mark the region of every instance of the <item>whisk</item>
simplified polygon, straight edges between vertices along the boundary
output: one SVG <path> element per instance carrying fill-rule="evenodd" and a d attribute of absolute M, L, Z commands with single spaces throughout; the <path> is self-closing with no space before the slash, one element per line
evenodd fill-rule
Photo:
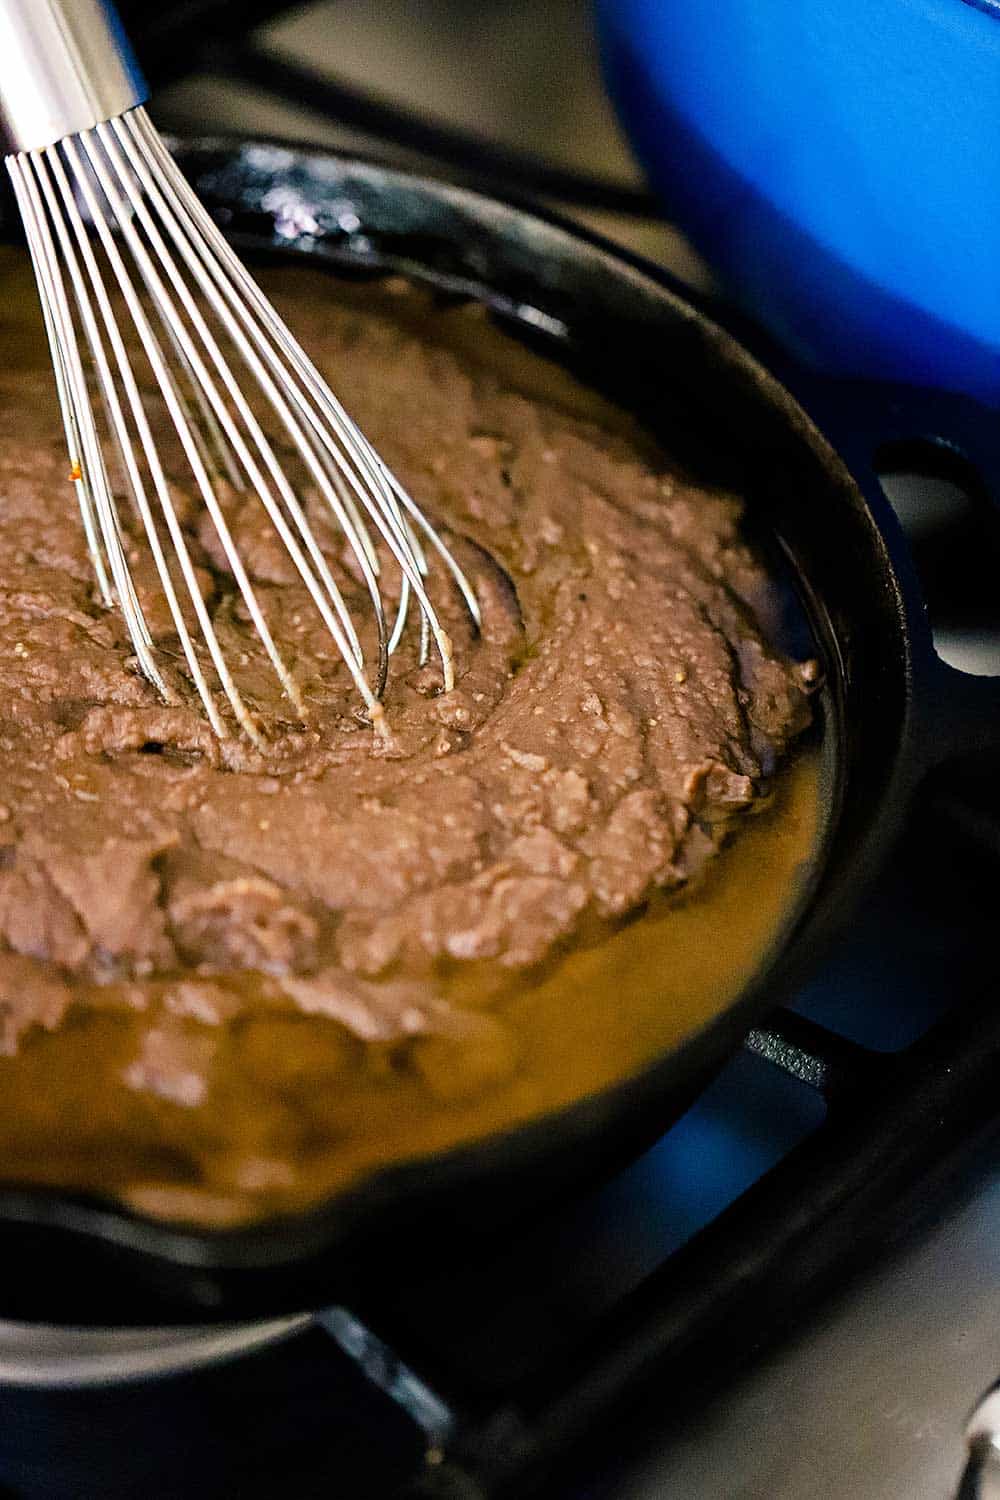
<path fill-rule="evenodd" d="M 420 660 L 425 663 L 433 640 L 446 691 L 454 685 L 453 647 L 428 594 L 430 557 L 453 579 L 476 628 L 481 622 L 474 590 L 446 544 L 349 416 L 226 241 L 183 177 L 144 109 L 146 88 L 115 11 L 103 0 L 0 0 L 0 110 L 12 150 L 7 159 L 37 281 L 82 524 L 101 600 L 121 610 L 139 668 L 166 701 L 174 701 L 130 568 L 120 506 L 127 503 L 141 524 L 190 678 L 216 735 L 228 735 L 219 688 L 237 723 L 256 745 L 263 743 L 260 727 L 233 675 L 204 600 L 165 462 L 152 430 L 136 361 L 137 348 L 171 422 L 189 482 L 210 519 L 242 602 L 295 714 L 308 717 L 300 686 L 281 655 L 226 518 L 227 485 L 260 503 L 290 557 L 377 730 L 384 732 L 383 696 L 392 655 L 406 630 L 411 599 L 419 610 Z M 351 552 L 377 626 L 377 660 L 366 661 L 356 624 L 308 514 L 315 496 Z M 399 567 L 399 588 L 393 620 L 387 612 L 380 552 Z M 268 428 L 283 432 L 294 472 L 280 460 Z M 119 320 L 122 306 L 132 327 L 127 339 Z"/>

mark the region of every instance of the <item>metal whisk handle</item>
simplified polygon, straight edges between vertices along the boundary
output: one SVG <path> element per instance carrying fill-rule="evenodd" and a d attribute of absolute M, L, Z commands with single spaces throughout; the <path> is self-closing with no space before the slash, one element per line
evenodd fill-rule
<path fill-rule="evenodd" d="M 106 0 L 0 0 L 0 115 L 9 151 L 34 151 L 51 145 L 63 138 L 90 129 L 143 103 L 149 94 L 114 7 Z"/>

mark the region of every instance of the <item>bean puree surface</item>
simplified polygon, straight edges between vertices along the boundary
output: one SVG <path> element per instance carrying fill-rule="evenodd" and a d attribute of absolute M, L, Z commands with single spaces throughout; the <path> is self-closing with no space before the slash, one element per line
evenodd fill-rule
<path fill-rule="evenodd" d="M 227 517 L 269 620 L 303 687 L 312 717 L 298 723 L 282 698 L 165 426 L 162 446 L 179 480 L 174 494 L 221 641 L 268 738 L 262 751 L 237 734 L 216 741 L 180 668 L 177 640 L 137 528 L 129 545 L 140 599 L 178 702 L 165 706 L 137 672 L 121 619 L 96 601 L 31 281 L 19 255 L 2 252 L 0 273 L 0 1179 L 92 1188 L 156 1217 L 223 1226 L 302 1207 L 380 1164 L 444 1147 L 578 1098 L 671 1047 L 727 1001 L 773 941 L 817 834 L 816 756 L 801 749 L 776 767 L 809 722 L 815 664 L 791 662 L 764 640 L 775 602 L 763 570 L 740 537 L 740 499 L 696 487 L 620 413 L 497 331 L 479 308 L 434 307 L 428 294 L 398 281 L 356 287 L 307 269 L 268 271 L 265 286 L 354 416 L 447 538 L 476 588 L 484 618 L 477 637 L 445 577 L 433 575 L 431 589 L 456 648 L 457 687 L 445 695 L 435 659 L 421 666 L 415 626 L 392 659 L 383 739 L 363 720 L 354 688 L 256 498 L 219 484 Z M 357 572 L 315 494 L 305 496 L 314 527 L 359 621 L 367 617 Z"/>

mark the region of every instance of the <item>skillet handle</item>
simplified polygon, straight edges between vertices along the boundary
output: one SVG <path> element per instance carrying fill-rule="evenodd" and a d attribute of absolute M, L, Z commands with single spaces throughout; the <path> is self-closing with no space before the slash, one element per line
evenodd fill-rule
<path fill-rule="evenodd" d="M 938 451 L 944 471 L 957 460 L 962 464 L 962 485 L 976 502 L 993 505 L 1000 529 L 1000 414 L 963 395 L 871 381 L 808 377 L 794 381 L 803 403 L 834 442 L 870 494 L 880 492 L 876 462 L 895 449 L 902 460 L 915 444 Z M 926 649 L 915 663 L 916 770 L 919 776 L 961 758 L 986 753 L 1000 755 L 1000 676 L 974 676 L 943 662 L 933 650 L 926 616 L 913 623 L 926 640 Z M 921 595 L 914 579 L 916 598 Z"/>

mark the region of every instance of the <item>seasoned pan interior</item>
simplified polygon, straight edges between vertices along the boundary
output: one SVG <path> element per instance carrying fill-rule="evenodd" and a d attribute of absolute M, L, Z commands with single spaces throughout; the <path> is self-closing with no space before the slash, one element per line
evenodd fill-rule
<path fill-rule="evenodd" d="M 86 590 L 52 591 L 51 612 L 65 611 L 56 641 L 17 595 L 7 607 L 18 641 L 7 688 L 38 695 L 37 738 L 56 712 L 52 767 L 29 774 L 30 753 L 11 757 L 4 890 L 8 938 L 21 944 L 38 907 L 37 943 L 75 986 L 73 1004 L 54 1025 L 47 1006 L 59 974 L 43 966 L 39 1024 L 9 1032 L 0 1117 L 1 1170 L 11 1179 L 113 1194 L 138 1212 L 219 1226 L 305 1208 L 375 1168 L 480 1137 L 616 1084 L 715 1016 L 756 970 L 796 904 L 822 827 L 818 724 L 794 673 L 757 685 L 749 612 L 756 607 L 773 649 L 815 659 L 807 618 L 776 546 L 757 525 L 773 579 L 731 549 L 729 499 L 707 476 L 694 488 L 633 418 L 522 345 L 469 298 L 412 292 L 399 278 L 353 282 L 301 267 L 262 272 L 297 332 L 319 352 L 328 336 L 349 407 L 369 410 L 409 472 L 442 505 L 458 484 L 475 550 L 486 617 L 482 641 L 455 639 L 470 663 L 469 684 L 436 714 L 435 668 L 396 658 L 416 692 L 390 687 L 391 756 L 373 759 L 364 728 L 333 720 L 324 730 L 352 773 L 330 801 L 308 793 L 338 771 L 326 745 L 290 730 L 267 757 L 224 746 L 219 763 L 193 715 L 162 710 L 123 680 L 93 706 L 48 681 L 57 666 L 87 687 L 100 663 L 93 651 Z M 233 501 L 233 525 L 284 638 L 306 659 L 314 638 L 295 630 L 310 602 L 290 592 L 268 529 L 253 530 L 253 502 Z M 635 549 L 666 544 L 656 527 L 667 508 L 688 531 L 662 562 L 705 603 L 672 605 L 684 632 L 661 640 L 659 615 L 673 603 Z M 733 766 L 757 766 L 757 783 L 686 745 L 711 744 L 731 686 L 720 676 L 717 707 L 702 676 L 736 672 Z M 755 753 L 750 713 L 775 718 L 777 739 Z M 716 565 L 756 597 L 721 596 L 706 571 Z M 430 847 L 399 902 L 390 864 L 418 859 Z M 554 610 L 532 584 L 539 566 L 560 583 Z M 26 987 L 37 978 L 29 952 L 3 961 Z M 49 579 L 34 558 L 21 582 L 36 599 Z M 654 712 L 675 715 L 681 768 Z M 53 535 L 59 514 L 38 521 L 48 551 L 72 544 Z M 102 869 L 110 891 L 80 890 L 77 875 Z M 467 867 L 470 837 L 501 850 Z M 334 847 L 340 841 L 364 870 L 356 882 Z M 683 826 L 665 790 L 691 798 Z M 632 486 L 643 486 L 647 510 L 632 519 Z M 434 840 L 455 843 L 444 876 Z M 23 274 L 7 301 L 31 304 Z M 6 367 L 26 356 L 26 343 L 12 340 Z M 469 415 L 449 424 L 447 406 L 465 401 Z M 77 657 L 62 648 L 70 630 L 81 634 Z M 630 625 L 624 655 L 613 634 Z"/>
<path fill-rule="evenodd" d="M 407 274 L 444 292 L 434 317 L 471 295 L 519 345 L 534 345 L 554 366 L 544 378 L 562 382 L 557 365 L 632 417 L 703 483 L 736 489 L 748 499 L 748 525 L 785 602 L 769 626 L 796 653 L 816 652 L 825 674 L 813 731 L 775 786 L 774 804 L 746 827 L 705 880 L 718 880 L 719 921 L 701 927 L 696 904 L 668 911 L 658 903 L 559 962 L 554 971 L 530 976 L 531 1005 L 555 998 L 547 1031 L 546 1093 L 521 1115 L 491 1116 L 476 1103 L 472 1127 L 420 1143 L 408 1138 L 411 1165 L 368 1161 L 360 1175 L 333 1180 L 308 1213 L 286 1210 L 254 1227 L 197 1224 L 197 1215 L 173 1213 L 176 1227 L 140 1207 L 124 1212 L 92 1183 L 81 1197 L 55 1175 L 27 1175 L 4 1194 L 2 1207 L 11 1223 L 54 1225 L 53 1254 L 83 1233 L 116 1246 L 114 1265 L 133 1247 L 140 1281 L 166 1262 L 199 1266 L 180 1294 L 193 1305 L 220 1294 L 207 1268 L 242 1267 L 268 1306 L 275 1305 L 274 1275 L 297 1265 L 294 1296 L 303 1295 L 303 1263 L 331 1266 L 331 1252 L 370 1243 L 394 1224 L 433 1226 L 421 1205 L 463 1202 L 467 1224 L 491 1222 L 551 1186 L 591 1171 L 665 1125 L 756 1014 L 780 995 L 849 881 L 851 861 L 878 808 L 901 732 L 905 664 L 892 581 L 871 517 L 846 473 L 787 397 L 730 341 L 653 281 L 561 231 L 446 189 L 347 163 L 210 148 L 188 158 L 206 196 L 224 206 L 238 243 L 266 259 L 289 259 L 285 204 L 308 190 L 337 200 L 329 232 L 310 229 L 291 259 L 323 262 L 353 283 L 343 295 L 374 296 L 388 275 Z M 790 811 L 798 834 L 779 852 L 768 830 Z M 619 1021 L 616 1047 L 584 1027 L 611 1014 Z M 587 1040 L 575 1062 L 568 1049 L 568 1014 Z M 670 963 L 666 953 L 669 922 L 689 930 Z M 623 982 L 638 1005 L 631 1024 L 620 1012 Z M 454 1127 L 467 1105 L 452 1098 L 443 1114 Z M 14 1257 L 26 1243 L 13 1228 L 8 1238 Z M 696 967 L 711 980 L 705 989 L 689 982 Z M 589 1076 L 574 1071 L 585 1054 Z"/>

